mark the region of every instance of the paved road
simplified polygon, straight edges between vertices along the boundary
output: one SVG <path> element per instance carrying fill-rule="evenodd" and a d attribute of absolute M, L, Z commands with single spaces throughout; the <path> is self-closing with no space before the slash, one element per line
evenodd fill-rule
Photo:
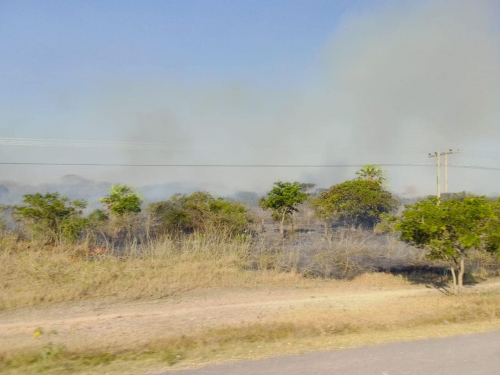
<path fill-rule="evenodd" d="M 176 371 L 169 371 L 162 375 L 248 375 L 252 374 L 279 375 L 500 375 L 500 332 L 492 332 L 483 334 L 467 335 L 448 338 L 386 344 L 378 346 L 314 353 L 298 356 L 291 356 L 252 361 L 247 361 L 192 370 Z"/>

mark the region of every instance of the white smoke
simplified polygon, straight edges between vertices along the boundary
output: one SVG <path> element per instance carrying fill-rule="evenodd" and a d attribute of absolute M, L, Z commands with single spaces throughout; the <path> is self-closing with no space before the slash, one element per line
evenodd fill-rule
<path fill-rule="evenodd" d="M 98 162 L 206 164 L 326 164 L 379 163 L 428 163 L 427 152 L 451 148 L 472 149 L 498 147 L 500 141 L 498 125 L 500 90 L 500 52 L 497 2 L 486 0 L 426 0 L 405 2 L 382 2 L 363 13 L 352 13 L 345 16 L 322 51 L 318 51 L 318 61 L 311 61 L 311 66 L 322 65 L 306 89 L 272 89 L 240 83 L 185 84 L 158 79 L 154 82 L 105 82 L 77 113 L 92 122 L 79 120 L 91 135 L 102 134 L 105 140 L 156 142 L 183 146 L 183 150 L 172 152 L 147 152 L 134 150 L 118 153 L 106 150 L 95 153 L 76 151 L 63 157 L 65 162 Z M 79 171 L 58 169 L 55 174 L 77 173 L 107 181 L 131 183 L 137 185 L 181 181 L 210 183 L 241 190 L 264 190 L 275 180 L 302 180 L 327 185 L 354 177 L 354 170 L 251 169 L 112 169 Z M 390 169 L 392 188 L 400 192 L 408 185 L 416 185 L 421 192 L 432 193 L 436 176 L 433 169 Z M 452 170 L 449 186 L 459 190 L 485 191 L 477 180 L 500 183 L 500 174 Z M 453 158 L 456 163 L 485 164 L 486 159 L 469 159 L 475 155 L 464 153 Z M 11 155 L 38 160 L 40 150 L 31 151 Z M 6 168 L 2 178 L 14 176 L 23 181 L 29 178 Z M 49 158 L 59 161 L 62 150 L 47 152 Z M 66 96 L 65 101 L 69 107 L 81 98 Z M 4 149 L 1 156 L 5 159 L 9 156 Z M 35 178 L 44 178 L 40 172 Z"/>

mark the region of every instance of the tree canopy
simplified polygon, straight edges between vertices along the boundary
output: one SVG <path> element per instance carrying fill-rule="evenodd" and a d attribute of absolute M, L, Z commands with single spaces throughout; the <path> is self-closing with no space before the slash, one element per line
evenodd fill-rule
<path fill-rule="evenodd" d="M 148 208 L 149 213 L 160 220 L 161 224 L 166 231 L 170 231 L 174 230 L 208 232 L 215 230 L 228 234 L 235 234 L 246 230 L 251 219 L 245 207 L 240 202 L 231 202 L 221 198 L 215 198 L 208 193 L 204 192 L 196 192 L 188 196 L 180 194 L 176 194 L 169 200 L 151 204 Z"/>
<path fill-rule="evenodd" d="M 356 173 L 359 179 L 364 179 L 370 181 L 375 181 L 381 184 L 385 184 L 387 181 L 387 174 L 385 170 L 379 165 L 373 164 L 368 164 L 360 168 Z"/>
<path fill-rule="evenodd" d="M 280 233 L 284 234 L 284 224 L 285 220 L 289 219 L 294 212 L 298 211 L 297 206 L 304 202 L 308 198 L 308 194 L 304 192 L 304 186 L 302 186 L 297 182 L 292 183 L 279 181 L 274 183 L 274 187 L 267 193 L 267 197 L 261 199 L 260 204 L 261 207 L 267 210 L 271 210 L 273 219 L 280 222 Z"/>
<path fill-rule="evenodd" d="M 458 287 L 463 286 L 463 277 L 465 270 L 465 260 L 472 249 L 476 249 L 498 253 L 500 248 L 500 203 L 488 201 L 485 197 L 470 197 L 469 198 L 451 199 L 439 202 L 434 198 L 419 202 L 406 208 L 396 225 L 395 229 L 401 232 L 401 239 L 407 243 L 429 250 L 427 255 L 430 259 L 450 261 L 454 285 L 457 286 L 457 279 L 455 273 L 455 267 L 458 271 Z"/>
<path fill-rule="evenodd" d="M 126 214 L 134 213 L 138 213 L 141 211 L 141 207 L 142 201 L 139 197 L 133 190 L 131 187 L 124 185 L 114 185 L 110 190 L 109 195 L 105 197 L 100 199 L 100 202 L 110 211 L 112 215 L 118 216 L 122 216 Z"/>
<path fill-rule="evenodd" d="M 391 212 L 396 209 L 398 203 L 391 193 L 384 188 L 378 181 L 359 179 L 344 182 L 333 186 L 327 190 L 322 192 L 312 203 L 317 209 L 317 215 L 321 218 L 328 219 L 350 225 L 373 227 L 380 219 L 381 214 Z"/>
<path fill-rule="evenodd" d="M 23 200 L 24 206 L 14 206 L 14 214 L 17 220 L 24 222 L 34 235 L 41 237 L 52 243 L 58 243 L 64 241 L 72 241 L 76 240 L 81 229 L 85 227 L 87 220 L 81 217 L 82 211 L 88 204 L 82 200 L 77 200 L 71 201 L 68 197 L 61 196 L 57 193 L 51 193 L 43 194 L 37 193 L 25 195 Z"/>

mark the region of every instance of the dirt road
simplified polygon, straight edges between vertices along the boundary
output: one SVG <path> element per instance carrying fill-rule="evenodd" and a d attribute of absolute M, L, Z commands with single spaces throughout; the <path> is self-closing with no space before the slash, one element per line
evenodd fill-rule
<path fill-rule="evenodd" d="M 469 335 L 439 339 L 387 344 L 378 346 L 307 354 L 299 356 L 292 356 L 273 358 L 255 361 L 249 361 L 192 370 L 166 372 L 162 375 L 216 375 L 220 374 L 245 375 L 259 374 L 276 375 L 417 375 L 497 375 L 500 371 L 500 332 L 492 332 L 483 334 Z"/>
<path fill-rule="evenodd" d="M 381 304 L 404 297 L 440 292 L 423 287 L 405 286 L 394 288 L 371 287 L 364 285 L 358 288 L 354 287 L 317 288 L 304 290 L 290 289 L 214 291 L 186 294 L 180 299 L 113 303 L 87 301 L 79 303 L 59 304 L 41 308 L 27 308 L 4 311 L 0 311 L 0 348 L 19 349 L 39 345 L 33 338 L 33 331 L 40 327 L 46 332 L 57 331 L 57 338 L 67 346 L 81 348 L 88 343 L 94 348 L 101 346 L 118 348 L 123 345 L 132 346 L 157 338 L 175 334 L 185 334 L 220 326 L 238 325 L 243 323 L 264 322 L 270 319 L 277 319 L 278 315 L 313 307 L 351 309 Z"/>
<path fill-rule="evenodd" d="M 394 286 L 361 285 L 357 286 L 352 284 L 303 289 L 240 290 L 200 291 L 184 295 L 179 299 L 130 302 L 107 302 L 89 301 L 77 303 L 60 304 L 43 307 L 9 310 L 0 312 L 0 351 L 26 349 L 40 346 L 41 339 L 35 340 L 32 333 L 39 327 L 45 332 L 57 331 L 57 337 L 52 337 L 53 341 L 62 343 L 70 349 L 96 348 L 110 348 L 119 349 L 139 346 L 152 340 L 179 334 L 189 334 L 215 327 L 224 327 L 259 322 L 279 321 L 280 317 L 289 319 L 290 314 L 302 315 L 313 309 L 335 309 L 341 311 L 367 309 L 379 306 L 388 306 L 412 297 L 430 295 L 441 295 L 438 290 L 421 286 L 404 285 Z M 497 283 L 479 287 L 485 289 Z"/>

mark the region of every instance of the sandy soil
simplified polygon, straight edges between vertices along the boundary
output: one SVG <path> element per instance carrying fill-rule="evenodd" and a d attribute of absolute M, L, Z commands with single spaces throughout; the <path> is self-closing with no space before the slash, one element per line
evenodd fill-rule
<path fill-rule="evenodd" d="M 199 291 L 186 294 L 179 298 L 165 300 L 112 303 L 101 301 L 93 301 L 60 304 L 39 308 L 25 308 L 0 312 L 0 351 L 39 348 L 41 340 L 49 341 L 47 333 L 54 330 L 58 333 L 49 339 L 54 342 L 63 342 L 68 349 L 99 348 L 125 348 L 178 334 L 187 334 L 210 328 L 260 322 L 275 321 L 279 316 L 292 312 L 306 311 L 310 307 L 337 307 L 343 309 L 350 309 L 368 306 L 375 306 L 406 297 L 427 294 L 440 294 L 437 289 L 411 285 L 395 287 L 387 287 L 364 285 L 358 286 L 347 284 L 306 289 L 239 290 Z M 39 326 L 46 333 L 39 338 L 35 338 L 33 333 Z M 499 287 L 499 282 L 473 287 L 478 288 Z"/>

